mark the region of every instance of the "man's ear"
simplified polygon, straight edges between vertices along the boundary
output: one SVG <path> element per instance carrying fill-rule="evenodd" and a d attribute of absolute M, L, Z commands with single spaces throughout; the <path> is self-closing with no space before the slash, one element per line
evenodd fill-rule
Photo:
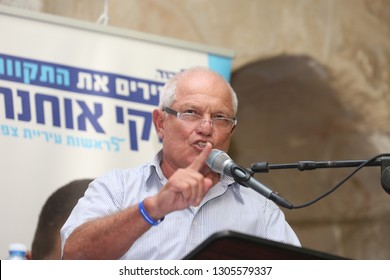
<path fill-rule="evenodd" d="M 236 126 L 234 126 L 231 131 L 230 133 L 233 134 L 234 130 L 235 130 Z"/>
<path fill-rule="evenodd" d="M 156 132 L 160 138 L 161 139 L 165 138 L 164 137 L 164 128 L 165 114 L 162 110 L 158 109 L 154 109 L 152 113 L 153 122 Z"/>

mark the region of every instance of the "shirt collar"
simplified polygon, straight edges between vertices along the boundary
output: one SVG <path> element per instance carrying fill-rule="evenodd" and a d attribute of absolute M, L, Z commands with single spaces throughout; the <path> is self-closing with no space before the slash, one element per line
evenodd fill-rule
<path fill-rule="evenodd" d="M 152 168 L 153 166 L 153 170 L 157 173 L 158 178 L 159 176 L 160 181 L 165 182 L 167 181 L 167 179 L 163 173 L 160 164 L 161 166 L 162 157 L 163 153 L 162 148 L 155 156 L 152 161 L 151 164 L 151 171 L 152 173 Z"/>

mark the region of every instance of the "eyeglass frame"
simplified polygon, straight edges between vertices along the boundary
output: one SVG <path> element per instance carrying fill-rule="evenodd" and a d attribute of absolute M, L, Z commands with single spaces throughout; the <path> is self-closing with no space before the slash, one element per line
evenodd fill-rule
<path fill-rule="evenodd" d="M 199 119 L 202 119 L 202 122 L 200 126 L 203 126 L 206 121 L 208 121 L 210 122 L 210 126 L 214 129 L 213 124 L 214 120 L 218 119 L 223 120 L 227 120 L 231 122 L 232 122 L 232 126 L 229 132 L 231 132 L 233 129 L 237 124 L 237 118 L 235 117 L 231 118 L 233 119 L 223 117 L 221 118 L 212 118 L 209 120 L 198 114 L 193 114 L 180 112 L 173 109 L 165 106 L 162 110 L 167 113 L 172 115 L 179 119 L 181 119 L 182 114 L 186 114 L 194 116 L 199 116 Z"/>

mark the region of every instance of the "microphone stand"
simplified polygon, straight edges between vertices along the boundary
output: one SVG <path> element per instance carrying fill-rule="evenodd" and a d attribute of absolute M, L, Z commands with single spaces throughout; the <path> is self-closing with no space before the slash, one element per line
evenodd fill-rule
<path fill-rule="evenodd" d="M 251 166 L 251 170 L 256 173 L 267 173 L 273 169 L 297 169 L 301 171 L 318 169 L 319 168 L 331 168 L 354 167 L 358 167 L 368 161 L 362 160 L 354 160 L 332 161 L 311 161 L 305 160 L 307 161 L 300 161 L 296 163 L 274 164 L 270 164 L 267 162 L 263 162 L 253 163 Z M 378 158 L 371 162 L 369 162 L 364 166 L 381 166 L 382 160 Z"/>
<path fill-rule="evenodd" d="M 270 164 L 267 162 L 260 162 L 252 164 L 250 170 L 254 173 L 267 173 L 271 170 L 278 169 L 298 169 L 299 171 L 314 170 L 320 168 L 340 168 L 357 167 L 357 169 L 330 191 L 313 201 L 309 203 L 299 206 L 294 206 L 289 209 L 296 208 L 301 208 L 312 204 L 317 201 L 321 199 L 332 192 L 356 173 L 357 171 L 366 166 L 381 166 L 381 184 L 384 190 L 390 195 L 390 154 L 380 154 L 368 160 L 352 160 L 330 161 L 300 161 L 296 163 L 274 164 Z"/>

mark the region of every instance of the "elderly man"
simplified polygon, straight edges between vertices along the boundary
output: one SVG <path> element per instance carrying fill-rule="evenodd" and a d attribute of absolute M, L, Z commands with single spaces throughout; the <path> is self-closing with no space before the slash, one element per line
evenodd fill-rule
<path fill-rule="evenodd" d="M 205 163 L 208 155 L 213 148 L 228 152 L 232 136 L 236 125 L 237 99 L 235 92 L 221 76 L 207 68 L 195 67 L 178 74 L 166 83 L 161 92 L 159 107 L 153 111 L 153 122 L 158 136 L 162 139 L 163 148 L 150 163 L 134 168 L 123 170 L 114 170 L 92 182 L 83 199 L 79 201 L 72 214 L 62 229 L 63 259 L 181 259 L 212 234 L 224 230 L 232 230 L 299 246 L 298 238 L 286 221 L 282 211 L 272 202 L 250 189 L 241 186 L 230 177 L 213 172 Z"/>

